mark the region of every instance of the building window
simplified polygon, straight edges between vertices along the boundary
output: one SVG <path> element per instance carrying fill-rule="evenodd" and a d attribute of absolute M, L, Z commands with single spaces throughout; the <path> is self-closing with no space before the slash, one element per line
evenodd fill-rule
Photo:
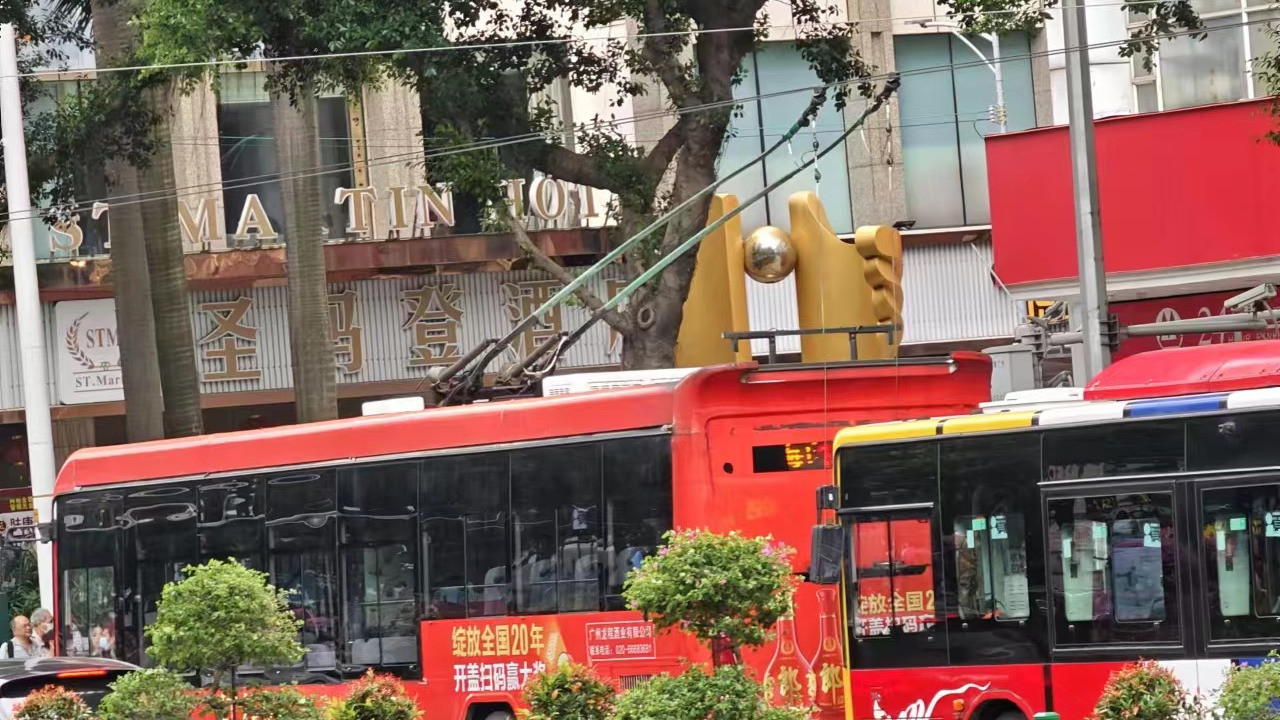
<path fill-rule="evenodd" d="M 791 42 L 767 43 L 743 60 L 743 79 L 734 89 L 734 97 L 742 103 L 733 118 L 719 161 L 718 175 L 725 176 L 750 161 L 779 140 L 799 117 L 812 98 L 811 91 L 795 89 L 819 86 L 823 83 Z M 854 228 L 850 200 L 848 171 L 844 152 L 834 150 L 816 164 L 821 179 L 816 181 L 813 169 L 806 170 L 768 195 L 764 202 L 758 202 L 743 211 L 741 218 L 744 234 L 764 225 L 790 227 L 788 199 L 795 192 L 816 190 L 823 201 L 830 223 L 836 233 L 851 233 Z M 845 120 L 831 96 L 818 113 L 816 121 L 794 138 L 789 149 L 785 146 L 723 186 L 721 192 L 735 194 L 742 203 L 810 157 L 815 139 L 823 149 L 834 142 L 845 129 Z M 856 99 L 850 104 L 854 112 L 859 104 Z"/>
<path fill-rule="evenodd" d="M 287 237 L 280 180 L 281 170 L 277 162 L 274 138 L 274 124 L 268 93 L 264 90 L 266 75 L 260 72 L 228 72 L 221 77 L 218 101 L 218 121 L 226 236 L 230 238 L 235 232 L 249 194 L 257 195 L 274 231 L 282 237 Z M 300 166 L 288 169 L 294 174 L 320 173 L 322 223 L 330 240 L 346 238 L 346 216 L 344 207 L 332 202 L 336 188 L 353 186 L 350 116 L 352 108 L 340 94 L 323 94 L 318 101 L 320 148 L 319 168 L 303 161 Z"/>
<path fill-rule="evenodd" d="M 75 175 L 73 208 L 61 218 L 56 227 L 39 216 L 33 224 L 34 246 L 37 260 L 64 260 L 75 258 L 103 257 L 109 254 L 107 229 L 108 214 L 94 220 L 88 207 L 94 200 L 110 196 L 102 164 L 80 161 L 74 169 Z M 45 122 L 57 109 L 58 105 L 72 98 L 85 81 L 75 80 L 39 82 L 36 98 L 30 102 L 25 112 L 25 124 L 29 129 L 36 123 Z M 33 198 L 33 205 L 44 205 L 39 199 Z"/>
<path fill-rule="evenodd" d="M 907 219 L 914 220 L 916 229 L 990 224 L 984 136 L 998 132 L 998 126 L 990 120 L 990 110 L 995 104 L 995 76 L 968 45 L 951 34 L 920 34 L 895 36 L 896 69 L 903 74 L 899 94 L 901 139 L 903 150 Z M 1023 32 L 1000 37 L 1001 66 L 1008 132 L 1036 126 L 1029 41 Z M 982 37 L 973 37 L 971 43 L 989 59 L 992 55 L 992 45 Z"/>
<path fill-rule="evenodd" d="M 1204 20 L 1208 35 L 1200 41 L 1184 36 L 1163 41 L 1159 51 L 1153 56 L 1154 70 L 1145 69 L 1141 56 L 1133 59 L 1133 79 L 1137 112 L 1153 112 L 1267 96 L 1266 89 L 1258 86 L 1251 72 L 1251 59 L 1276 50 L 1275 40 L 1267 33 L 1267 21 L 1280 20 L 1280 9 L 1259 0 L 1193 0 L 1192 4 Z M 1129 13 L 1131 27 L 1140 27 L 1146 16 Z"/>

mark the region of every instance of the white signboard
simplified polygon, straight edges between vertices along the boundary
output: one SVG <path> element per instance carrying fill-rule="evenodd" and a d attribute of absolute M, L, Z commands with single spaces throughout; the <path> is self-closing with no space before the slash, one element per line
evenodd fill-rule
<path fill-rule="evenodd" d="M 0 513 L 0 541 L 19 542 L 34 541 L 36 537 L 36 515 L 34 510 L 21 512 Z"/>
<path fill-rule="evenodd" d="M 62 404 L 76 404 L 118 401 L 124 400 L 120 366 L 120 357 L 114 300 L 107 298 L 59 302 L 55 306 L 55 344 L 58 398 Z"/>

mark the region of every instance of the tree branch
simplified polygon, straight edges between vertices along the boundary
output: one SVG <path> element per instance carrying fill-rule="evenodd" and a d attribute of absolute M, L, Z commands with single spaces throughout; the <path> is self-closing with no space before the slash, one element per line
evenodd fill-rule
<path fill-rule="evenodd" d="M 532 241 L 525 226 L 514 213 L 508 212 L 507 219 L 511 226 L 521 249 L 528 254 L 538 268 L 551 276 L 556 280 L 567 285 L 574 281 L 575 277 L 565 268 L 557 263 L 545 253 Z M 595 312 L 604 307 L 604 302 L 593 292 L 584 285 L 575 290 L 575 294 L 590 311 Z M 628 333 L 631 329 L 631 323 L 613 308 L 602 315 L 603 320 L 620 333 Z"/>
<path fill-rule="evenodd" d="M 649 153 L 643 162 L 647 173 L 656 180 L 663 175 L 679 150 L 685 142 L 685 131 L 687 124 L 686 116 L 682 116 L 664 135 Z"/>

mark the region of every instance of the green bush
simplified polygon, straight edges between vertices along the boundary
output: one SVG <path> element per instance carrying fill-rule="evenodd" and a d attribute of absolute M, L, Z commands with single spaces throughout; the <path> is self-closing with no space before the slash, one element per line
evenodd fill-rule
<path fill-rule="evenodd" d="M 87 706 L 77 694 L 59 686 L 50 685 L 31 693 L 19 707 L 13 716 L 13 720 L 91 720 L 92 716 Z"/>
<path fill-rule="evenodd" d="M 255 718 L 263 720 L 324 720 L 326 715 L 314 696 L 307 695 L 290 686 L 256 688 L 240 694 L 236 702 L 234 717 L 250 719 Z M 215 716 L 228 718 L 234 715 L 225 708 L 214 708 L 214 703 L 210 703 L 211 709 L 215 710 Z"/>
<path fill-rule="evenodd" d="M 1152 661 L 1140 661 L 1125 666 L 1111 675 L 1094 710 L 1091 720 L 1179 720 L 1196 715 L 1196 707 L 1177 678 L 1167 669 Z"/>
<path fill-rule="evenodd" d="M 345 699 L 333 705 L 330 710 L 329 716 L 331 720 L 415 720 L 421 716 L 421 712 L 412 699 L 408 696 L 399 680 L 390 675 L 375 675 L 371 669 L 367 674 L 354 684 L 351 691 Z"/>
<path fill-rule="evenodd" d="M 103 720 L 171 720 L 190 717 L 198 703 L 192 687 L 179 675 L 171 671 L 162 669 L 146 669 L 132 672 L 116 680 L 109 685 L 109 694 L 103 699 L 98 712 Z"/>
<path fill-rule="evenodd" d="M 145 630 L 148 642 L 147 653 L 161 665 L 180 671 L 196 670 L 213 671 L 216 685 L 223 674 L 236 667 L 248 664 L 263 666 L 297 663 L 305 653 L 297 638 L 301 623 L 290 610 L 284 593 L 271 586 L 265 573 L 249 569 L 234 561 L 212 560 L 203 565 L 183 568 L 187 576 L 179 582 L 165 584 L 158 604 L 156 621 Z"/>
<path fill-rule="evenodd" d="M 686 630 L 705 643 L 724 637 L 735 647 L 761 645 L 768 639 L 770 630 L 788 609 L 795 582 L 789 560 L 793 550 L 769 537 L 745 537 L 735 532 L 724 535 L 702 531 L 668 532 L 658 553 L 645 559 L 641 568 L 631 572 L 625 582 L 624 593 L 631 609 L 638 610 L 659 629 L 678 628 Z"/>
<path fill-rule="evenodd" d="M 709 674 L 694 666 L 678 676 L 661 675 L 644 682 L 617 698 L 613 720 L 766 720 L 803 720 L 810 715 L 810 708 L 789 708 L 771 707 L 762 698 L 761 686 L 739 665 L 726 665 L 718 668 Z"/>
<path fill-rule="evenodd" d="M 1223 720 L 1273 720 L 1277 714 L 1271 705 L 1273 699 L 1280 698 L 1280 656 L 1272 652 L 1263 665 L 1252 667 L 1235 667 L 1229 673 L 1218 700 L 1218 704 Z"/>
<path fill-rule="evenodd" d="M 616 693 L 613 686 L 601 680 L 587 667 L 575 664 L 562 664 L 532 678 L 524 688 L 523 696 L 530 710 L 524 720 L 608 720 L 613 709 Z"/>

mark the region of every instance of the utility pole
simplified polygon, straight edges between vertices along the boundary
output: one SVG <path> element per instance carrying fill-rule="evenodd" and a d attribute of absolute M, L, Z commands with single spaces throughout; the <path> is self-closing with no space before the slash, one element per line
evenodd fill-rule
<path fill-rule="evenodd" d="M 16 30 L 13 24 L 0 25 L 0 135 L 3 146 L 22 378 L 26 432 L 32 488 L 38 523 L 52 522 L 52 501 L 56 471 L 53 447 L 43 319 L 38 289 L 33 236 L 33 212 L 31 207 L 17 56 Z M 43 607 L 52 610 L 54 606 L 53 547 L 51 543 L 36 541 L 41 603 Z"/>
<path fill-rule="evenodd" d="M 990 60 L 961 30 L 961 26 L 952 22 L 923 19 L 913 22 L 923 28 L 943 28 L 948 30 L 950 34 L 971 49 L 993 74 L 995 83 L 995 105 L 989 108 L 991 122 L 997 125 L 1001 134 L 1007 133 L 1007 109 L 1005 105 L 1003 79 L 1001 63 L 1000 41 L 998 33 L 988 33 L 980 35 L 992 45 L 992 56 Z"/>
<path fill-rule="evenodd" d="M 1068 98 L 1070 147 L 1072 166 L 1081 308 L 1080 317 L 1083 336 L 1085 377 L 1076 379 L 1077 384 L 1083 386 L 1110 363 L 1110 350 L 1104 330 L 1107 326 L 1109 317 L 1097 183 L 1091 81 L 1086 23 L 1085 0 L 1069 0 L 1063 6 L 1064 40 Z"/>

